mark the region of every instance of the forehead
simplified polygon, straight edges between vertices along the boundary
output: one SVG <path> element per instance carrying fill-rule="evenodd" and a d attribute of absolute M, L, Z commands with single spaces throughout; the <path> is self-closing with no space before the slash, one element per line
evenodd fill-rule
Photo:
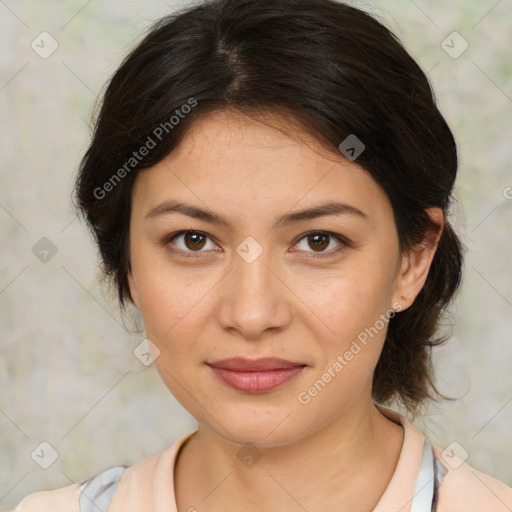
<path fill-rule="evenodd" d="M 328 151 L 307 134 L 298 132 L 297 126 L 277 116 L 270 116 L 260 121 L 238 112 L 220 111 L 200 118 L 192 123 L 179 146 L 162 161 L 153 167 L 139 172 L 133 190 L 134 208 L 148 210 L 160 202 L 177 198 L 197 204 L 201 203 L 216 210 L 220 206 L 225 211 L 246 210 L 261 217 L 267 212 L 297 209 L 328 201 L 343 201 L 363 210 L 370 217 L 389 215 L 391 208 L 387 196 L 367 171 L 342 156 Z"/>

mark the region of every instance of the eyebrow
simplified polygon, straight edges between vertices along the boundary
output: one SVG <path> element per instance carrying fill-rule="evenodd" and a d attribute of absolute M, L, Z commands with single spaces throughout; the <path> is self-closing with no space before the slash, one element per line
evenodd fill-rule
<path fill-rule="evenodd" d="M 330 215 L 341 215 L 346 214 L 358 217 L 363 219 L 369 221 L 368 215 L 356 207 L 344 203 L 336 202 L 331 202 L 325 204 L 319 205 L 306 209 L 286 214 L 278 218 L 274 223 L 272 229 L 283 227 L 302 221 Z M 178 201 L 174 201 L 169 200 L 161 203 L 150 210 L 147 214 L 145 219 L 151 219 L 163 215 L 173 213 L 180 213 L 187 216 L 217 225 L 226 227 L 227 229 L 232 230 L 232 226 L 231 222 L 216 213 Z"/>

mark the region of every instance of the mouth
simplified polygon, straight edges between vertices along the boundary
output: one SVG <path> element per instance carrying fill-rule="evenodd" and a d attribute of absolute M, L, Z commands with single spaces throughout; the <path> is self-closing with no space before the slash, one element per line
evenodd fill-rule
<path fill-rule="evenodd" d="M 221 381 L 234 389 L 248 393 L 261 393 L 270 391 L 280 386 L 293 379 L 307 367 L 307 365 L 276 358 L 265 358 L 253 360 L 242 358 L 231 358 L 207 364 Z"/>

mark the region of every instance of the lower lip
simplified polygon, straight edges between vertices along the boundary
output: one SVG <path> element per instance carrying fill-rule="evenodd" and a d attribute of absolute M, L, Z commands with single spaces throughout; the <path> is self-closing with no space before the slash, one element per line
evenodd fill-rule
<path fill-rule="evenodd" d="M 264 371 L 254 371 L 248 372 L 236 371 L 211 367 L 218 378 L 231 387 L 240 391 L 251 393 L 260 393 L 270 391 L 289 381 L 298 375 L 305 368 L 302 366 L 287 369 L 283 369 Z"/>

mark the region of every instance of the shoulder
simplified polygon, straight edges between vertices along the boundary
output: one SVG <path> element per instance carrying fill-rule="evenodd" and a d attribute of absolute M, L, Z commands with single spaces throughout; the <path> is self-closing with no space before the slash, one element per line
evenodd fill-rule
<path fill-rule="evenodd" d="M 18 503 L 13 512 L 42 512 L 46 511 L 57 512 L 80 512 L 79 502 L 79 498 L 81 491 L 81 487 L 75 483 L 70 485 L 53 490 L 35 492 L 27 496 Z"/>
<path fill-rule="evenodd" d="M 446 470 L 439 492 L 439 511 L 455 512 L 459 511 L 470 512 L 510 512 L 512 508 L 512 489 L 499 480 L 477 470 L 452 453 L 444 452 L 437 447 L 433 447 L 436 457 Z"/>
<path fill-rule="evenodd" d="M 477 470 L 450 451 L 442 450 L 431 443 L 433 449 L 437 474 L 436 482 L 437 506 L 437 512 L 512 512 L 512 489 L 499 480 Z M 405 433 L 404 444 L 409 452 L 417 455 L 413 458 L 410 454 L 402 454 L 406 459 L 408 468 L 419 468 L 420 460 L 419 454 L 427 437 L 401 414 L 392 410 L 379 405 L 378 409 L 387 416 L 403 426 Z M 413 473 L 416 478 L 417 470 Z"/>
<path fill-rule="evenodd" d="M 121 466 L 114 466 L 97 472 L 84 481 L 56 489 L 36 492 L 30 494 L 20 501 L 13 512 L 79 512 L 106 509 L 112 499 L 118 483 L 128 471 L 128 479 L 132 481 L 135 474 L 137 479 L 150 477 L 153 472 L 158 461 L 167 450 L 163 450 L 161 454 L 157 454 L 140 461 L 128 468 Z"/>
<path fill-rule="evenodd" d="M 157 508 L 158 504 L 164 503 L 175 504 L 174 485 L 174 468 L 177 455 L 186 442 L 196 432 L 192 432 L 177 440 L 164 450 L 153 456 L 138 462 L 126 470 L 119 482 L 118 490 L 113 498 L 111 508 L 113 512 L 121 512 L 127 510 L 149 511 Z"/>
<path fill-rule="evenodd" d="M 34 492 L 21 500 L 12 512 L 81 512 L 80 499 L 84 503 L 109 501 L 112 497 L 112 493 L 108 493 L 109 486 L 118 482 L 119 495 L 117 500 L 130 503 L 130 499 L 139 500 L 152 495 L 152 486 L 155 475 L 165 474 L 172 471 L 172 463 L 179 448 L 193 433 L 189 433 L 161 451 L 142 460 L 127 468 L 120 466 L 113 467 L 97 472 L 86 480 L 79 483 L 74 483 L 57 489 Z M 89 482 L 94 483 L 85 490 Z M 89 499 L 81 497 L 85 493 Z"/>

